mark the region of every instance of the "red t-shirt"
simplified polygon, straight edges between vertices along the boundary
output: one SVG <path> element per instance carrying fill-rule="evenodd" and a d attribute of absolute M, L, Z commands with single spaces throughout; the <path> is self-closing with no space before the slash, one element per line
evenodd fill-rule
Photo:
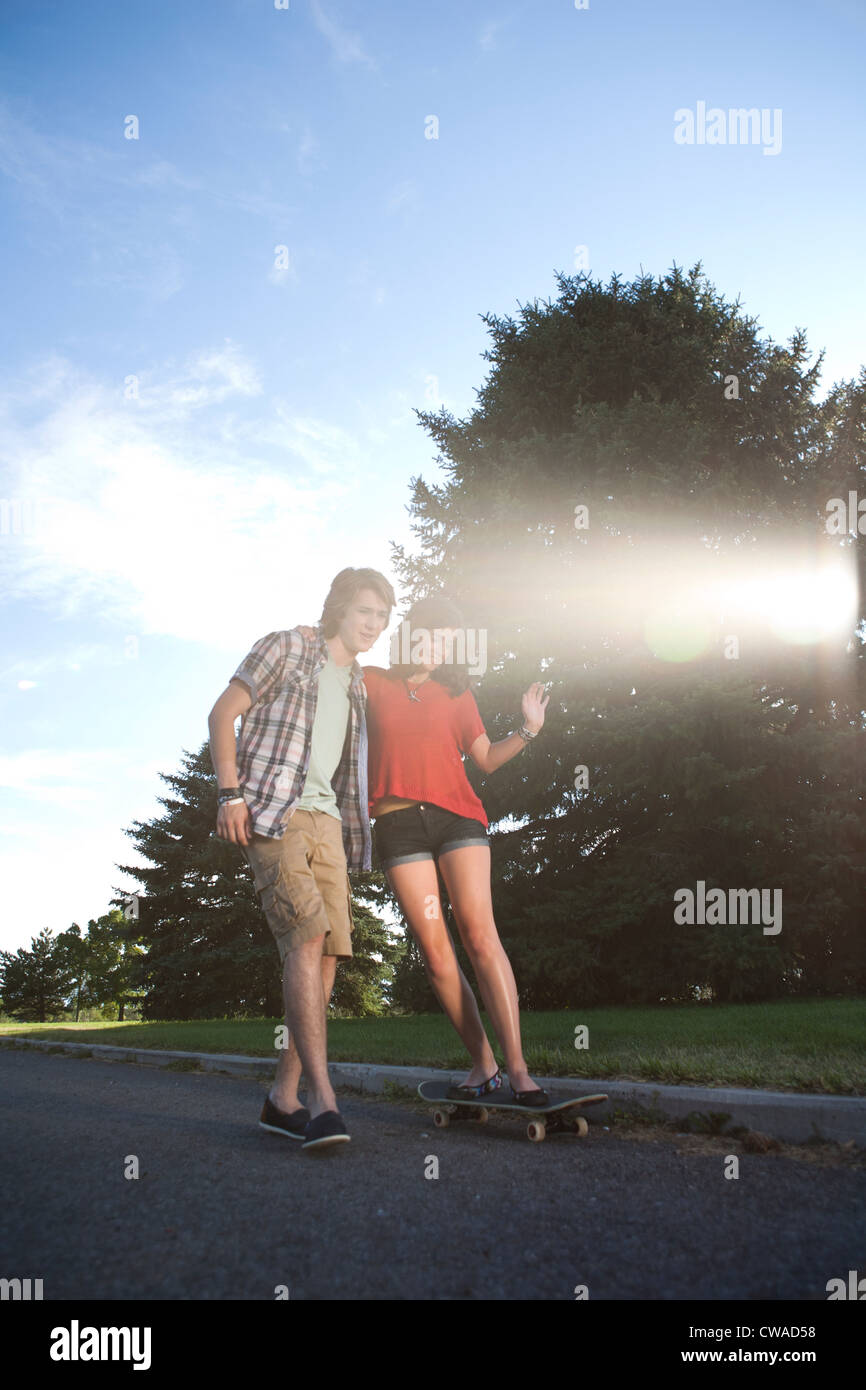
<path fill-rule="evenodd" d="M 364 667 L 364 679 L 367 691 L 368 767 L 368 791 L 370 808 L 385 795 L 426 802 L 489 825 L 483 805 L 468 782 L 461 757 L 485 730 L 475 698 L 469 689 L 454 697 L 447 688 L 430 677 L 412 689 L 418 700 L 410 699 L 405 681 L 389 677 L 383 667 Z"/>

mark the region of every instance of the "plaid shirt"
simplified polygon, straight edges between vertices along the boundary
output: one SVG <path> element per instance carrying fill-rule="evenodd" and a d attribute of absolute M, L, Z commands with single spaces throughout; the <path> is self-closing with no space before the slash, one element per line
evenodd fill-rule
<path fill-rule="evenodd" d="M 318 692 L 318 673 L 328 660 L 329 650 L 319 626 L 316 638 L 307 641 L 297 629 L 271 632 L 256 643 L 232 677 L 248 687 L 254 703 L 244 716 L 237 742 L 238 782 L 251 813 L 254 831 L 269 838 L 281 838 L 304 787 L 308 771 Z M 354 659 L 349 693 L 350 714 L 343 752 L 332 782 L 341 816 L 344 846 L 349 869 L 369 871 L 371 867 L 371 838 L 368 808 L 367 773 L 368 746 L 365 713 L 366 692 L 361 665 Z"/>

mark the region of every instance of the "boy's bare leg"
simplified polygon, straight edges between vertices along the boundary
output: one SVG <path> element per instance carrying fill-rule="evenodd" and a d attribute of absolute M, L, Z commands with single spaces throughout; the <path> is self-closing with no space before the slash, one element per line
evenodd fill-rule
<path fill-rule="evenodd" d="M 299 1108 L 297 1089 L 302 1071 L 307 1081 L 307 1107 L 312 1118 L 325 1111 L 338 1109 L 327 1068 L 326 1009 L 333 985 L 336 957 L 322 957 L 323 934 L 311 941 L 302 943 L 286 954 L 283 971 L 283 993 L 289 1030 L 289 1048 L 281 1049 L 274 1085 L 270 1093 L 272 1102 L 287 1113 Z"/>
<path fill-rule="evenodd" d="M 281 1111 L 290 1114 L 302 1107 L 298 1094 L 302 1071 L 302 1065 L 290 1023 L 287 1018 L 287 1046 L 279 1050 L 275 1078 L 269 1094 L 270 1101 Z M 327 1012 L 335 980 L 338 957 L 322 955 L 321 970 L 324 1010 Z"/>

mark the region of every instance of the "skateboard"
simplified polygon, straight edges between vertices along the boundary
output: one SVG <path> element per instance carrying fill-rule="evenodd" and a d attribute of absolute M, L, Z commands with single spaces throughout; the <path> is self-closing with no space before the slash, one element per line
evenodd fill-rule
<path fill-rule="evenodd" d="M 509 1111 L 531 1118 L 525 1132 L 532 1143 L 544 1141 L 547 1133 L 570 1132 L 584 1138 L 588 1131 L 588 1123 L 581 1113 L 573 1113 L 587 1106 L 604 1102 L 609 1098 L 605 1093 L 574 1097 L 542 1107 L 519 1105 L 512 1101 L 507 1085 L 475 1099 L 457 1100 L 448 1098 L 449 1081 L 426 1081 L 418 1085 L 418 1093 L 426 1101 L 434 1103 L 432 1114 L 435 1126 L 446 1128 L 454 1117 L 486 1124 L 489 1111 Z"/>

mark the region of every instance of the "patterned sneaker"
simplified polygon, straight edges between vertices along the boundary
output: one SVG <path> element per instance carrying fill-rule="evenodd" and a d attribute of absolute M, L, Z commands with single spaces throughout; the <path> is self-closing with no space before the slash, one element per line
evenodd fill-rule
<path fill-rule="evenodd" d="M 479 1098 L 500 1088 L 503 1084 L 501 1070 L 497 1069 L 496 1073 L 485 1082 L 472 1086 L 467 1085 L 451 1086 L 447 1093 L 447 1099 L 463 1100 Z"/>
<path fill-rule="evenodd" d="M 304 1138 L 305 1127 L 310 1119 L 310 1113 L 308 1109 L 302 1107 L 289 1114 L 280 1110 L 271 1102 L 270 1097 L 266 1096 L 259 1122 L 261 1127 L 270 1131 L 299 1140 Z"/>

